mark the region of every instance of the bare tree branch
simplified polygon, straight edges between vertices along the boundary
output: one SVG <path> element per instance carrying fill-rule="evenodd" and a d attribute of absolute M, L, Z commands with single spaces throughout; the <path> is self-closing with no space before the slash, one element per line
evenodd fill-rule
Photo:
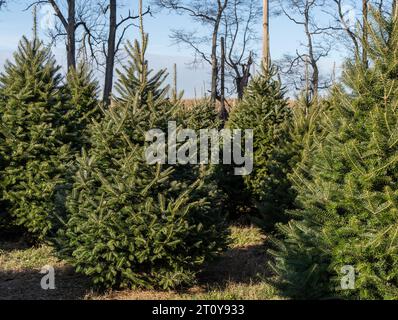
<path fill-rule="evenodd" d="M 282 66 L 282 73 L 284 74 L 288 84 L 296 90 L 301 90 L 304 86 L 307 99 L 311 100 L 317 97 L 320 90 L 327 88 L 331 84 L 331 80 L 324 79 L 320 72 L 318 65 L 321 59 L 326 58 L 330 53 L 332 49 L 331 39 L 330 38 L 336 30 L 341 30 L 337 23 L 327 20 L 321 24 L 319 21 L 325 20 L 327 16 L 320 19 L 318 15 L 320 11 L 324 10 L 327 5 L 326 0 L 278 0 L 279 4 L 279 10 L 275 13 L 284 15 L 295 24 L 302 27 L 305 37 L 305 42 L 301 44 L 303 50 L 296 50 L 295 55 L 286 55 L 280 62 Z"/>

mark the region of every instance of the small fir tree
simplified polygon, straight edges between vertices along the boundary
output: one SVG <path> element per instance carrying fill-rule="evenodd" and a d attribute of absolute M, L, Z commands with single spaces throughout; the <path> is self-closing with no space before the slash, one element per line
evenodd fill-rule
<path fill-rule="evenodd" d="M 144 55 L 147 45 L 147 35 L 141 47 L 136 40 L 134 46 L 126 46 L 131 60 L 116 87 L 120 95 L 113 107 L 105 111 L 102 121 L 96 123 L 90 128 L 91 148 L 78 159 L 79 170 L 76 174 L 74 188 L 68 202 L 70 213 L 69 222 L 59 234 L 58 243 L 59 253 L 73 264 L 78 271 L 91 277 L 96 285 L 107 288 L 134 287 L 153 287 L 170 288 L 193 281 L 195 272 L 201 264 L 221 249 L 225 240 L 219 226 L 220 217 L 209 209 L 210 205 L 206 198 L 197 198 L 198 193 L 204 181 L 200 179 L 191 184 L 179 179 L 178 169 L 161 164 L 151 165 L 144 158 L 146 132 L 153 128 L 166 129 L 168 121 L 176 111 L 165 97 L 167 91 L 162 87 L 165 71 L 161 71 L 151 76 Z"/>
<path fill-rule="evenodd" d="M 7 209 L 17 224 L 23 226 L 36 239 L 42 239 L 53 228 L 57 218 L 57 206 L 55 202 L 64 187 L 64 178 L 69 160 L 69 148 L 63 141 L 63 136 L 65 129 L 60 123 L 61 114 L 64 102 L 62 98 L 61 87 L 62 76 L 58 73 L 59 69 L 49 50 L 37 39 L 30 41 L 24 36 L 19 45 L 18 51 L 14 54 L 14 62 L 6 61 L 5 70 L 0 77 L 0 89 L 2 97 L 1 127 L 2 145 L 0 149 L 2 166 L 1 177 L 2 200 L 8 204 Z"/>
<path fill-rule="evenodd" d="M 283 218 L 284 211 L 290 208 L 294 200 L 294 194 L 287 176 L 290 169 L 289 160 L 291 156 L 289 148 L 289 125 L 292 115 L 279 80 L 275 78 L 275 69 L 257 76 L 253 79 L 246 90 L 243 100 L 233 109 L 228 120 L 227 127 L 234 129 L 254 129 L 254 168 L 251 174 L 242 178 L 249 197 L 246 202 L 253 203 L 262 223 L 269 226 Z"/>
<path fill-rule="evenodd" d="M 223 220 L 227 221 L 226 217 L 227 199 L 226 195 L 217 183 L 217 175 L 222 165 L 212 164 L 210 160 L 211 155 L 215 147 L 210 144 L 210 138 L 207 139 L 209 143 L 206 150 L 201 149 L 200 138 L 200 130 L 207 130 L 210 132 L 213 130 L 219 130 L 222 126 L 222 122 L 214 105 L 209 99 L 205 99 L 196 101 L 192 104 L 186 104 L 179 99 L 179 103 L 174 116 L 181 128 L 193 130 L 198 138 L 197 143 L 196 164 L 191 164 L 177 165 L 173 175 L 176 180 L 186 184 L 182 189 L 187 187 L 198 179 L 203 180 L 204 183 L 192 193 L 192 197 L 196 199 L 206 199 L 208 205 L 201 208 L 202 215 L 206 210 L 209 217 L 213 215 L 217 217 L 215 224 L 222 239 L 225 233 Z M 200 160 L 202 152 L 206 154 L 203 164 Z M 215 152 L 220 152 L 218 147 Z"/>

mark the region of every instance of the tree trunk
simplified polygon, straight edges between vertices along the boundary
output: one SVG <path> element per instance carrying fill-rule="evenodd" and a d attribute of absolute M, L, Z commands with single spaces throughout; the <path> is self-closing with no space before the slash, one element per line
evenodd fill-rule
<path fill-rule="evenodd" d="M 218 70 L 217 47 L 218 38 L 218 34 L 220 23 L 221 23 L 222 15 L 228 3 L 228 0 L 224 0 L 222 4 L 221 0 L 217 0 L 218 6 L 218 10 L 214 26 L 212 38 L 211 64 L 212 69 L 211 84 L 211 100 L 214 104 L 217 99 L 217 90 Z"/>
<path fill-rule="evenodd" d="M 270 67 L 270 49 L 269 28 L 269 0 L 263 0 L 263 66 L 266 71 L 268 71 Z"/>
<path fill-rule="evenodd" d="M 177 79 L 177 65 L 178 64 L 174 63 L 173 68 L 173 82 L 172 99 L 174 103 L 176 103 L 178 98 L 178 94 Z"/>
<path fill-rule="evenodd" d="M 109 32 L 107 46 L 106 67 L 105 74 L 105 78 L 103 100 L 105 105 L 109 105 L 113 84 L 113 78 L 115 57 L 116 41 L 117 17 L 117 7 L 116 0 L 110 0 L 109 3 L 110 16 L 109 21 Z"/>
<path fill-rule="evenodd" d="M 75 0 L 68 0 L 68 19 L 67 28 L 66 33 L 67 31 L 67 66 L 68 70 L 71 68 L 75 69 L 76 68 L 75 43 L 75 31 L 76 27 L 75 8 Z"/>
<path fill-rule="evenodd" d="M 310 88 L 309 71 L 309 59 L 310 58 L 306 57 L 305 64 L 305 103 L 306 101 L 305 105 L 306 111 L 305 109 L 305 114 L 308 115 L 308 107 L 311 102 L 310 92 Z"/>
<path fill-rule="evenodd" d="M 313 72 L 312 77 L 312 84 L 313 98 L 317 99 L 318 97 L 319 79 L 319 70 L 316 62 L 313 62 L 312 65 Z"/>
<path fill-rule="evenodd" d="M 307 38 L 308 56 L 306 60 L 307 66 L 310 65 L 312 69 L 312 72 L 310 81 L 310 87 L 308 91 L 308 84 L 307 86 L 307 98 L 311 101 L 318 96 L 319 82 L 319 69 L 317 64 L 317 60 L 315 58 L 313 41 L 311 32 L 310 31 L 310 14 L 308 8 L 304 13 L 305 23 L 304 21 L 305 33 Z M 308 82 L 308 77 L 307 80 Z"/>
<path fill-rule="evenodd" d="M 340 22 L 343 26 L 345 31 L 351 40 L 354 46 L 355 50 L 355 56 L 358 57 L 360 56 L 360 45 L 358 42 L 356 34 L 352 31 L 350 27 L 347 23 L 344 10 L 346 9 L 343 6 L 342 1 L 336 1 L 337 9 Z"/>
<path fill-rule="evenodd" d="M 212 39 L 212 43 L 211 64 L 211 100 L 214 104 L 215 103 L 217 98 L 217 90 L 218 70 L 217 47 L 218 30 L 218 26 L 216 26 L 213 33 Z"/>
<path fill-rule="evenodd" d="M 239 101 L 241 101 L 243 97 L 244 90 L 243 81 L 243 77 L 240 76 L 235 79 L 236 84 L 237 96 Z"/>
<path fill-rule="evenodd" d="M 33 37 L 34 41 L 37 41 L 38 39 L 38 27 L 37 10 L 37 5 L 34 5 L 32 10 L 33 20 L 33 27 L 32 29 L 33 33 Z M 1 0 L 0 2 L 0 7 L 1 5 Z"/>
<path fill-rule="evenodd" d="M 226 121 L 228 117 L 228 113 L 225 106 L 225 41 L 224 37 L 221 37 L 221 71 L 220 76 L 221 80 L 220 89 L 221 93 L 220 100 L 221 104 L 220 111 L 220 118 L 224 121 Z"/>
<path fill-rule="evenodd" d="M 368 0 L 362 0 L 363 9 L 362 7 L 363 13 L 363 33 L 362 46 L 363 50 L 362 54 L 363 66 L 368 67 L 367 45 L 368 32 L 367 28 L 368 14 Z"/>
<path fill-rule="evenodd" d="M 236 77 L 235 79 L 238 98 L 239 101 L 243 99 L 244 92 L 247 86 L 248 86 L 249 80 L 251 75 L 250 70 L 253 64 L 252 54 L 251 51 L 248 59 L 247 64 L 242 66 L 242 75 L 240 75 L 239 69 L 235 68 Z"/>

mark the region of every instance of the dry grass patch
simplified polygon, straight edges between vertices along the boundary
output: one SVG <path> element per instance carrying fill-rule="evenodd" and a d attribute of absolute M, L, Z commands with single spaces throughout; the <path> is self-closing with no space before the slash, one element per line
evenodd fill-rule
<path fill-rule="evenodd" d="M 230 238 L 231 242 L 230 244 L 230 248 L 239 248 L 251 246 L 256 246 L 263 245 L 266 239 L 266 237 L 260 229 L 254 226 L 250 227 L 233 226 L 230 227 L 231 233 Z"/>
<path fill-rule="evenodd" d="M 267 267 L 266 238 L 259 228 L 247 227 L 231 226 L 230 248 L 216 260 L 208 264 L 199 275 L 197 284 L 191 288 L 177 291 L 134 290 L 112 291 L 105 293 L 92 292 L 88 279 L 75 273 L 71 267 L 56 258 L 52 248 L 48 246 L 43 246 L 32 248 L 27 247 L 23 243 L 7 242 L 0 243 L 0 299 L 70 299 L 127 300 L 173 300 L 177 299 L 194 300 L 198 299 L 205 300 L 216 300 L 245 299 L 256 300 L 279 299 L 276 291 L 273 286 L 269 284 L 270 271 Z M 55 270 L 55 280 L 56 290 L 43 290 L 40 286 L 40 281 L 43 275 L 39 272 L 44 265 L 52 265 Z"/>
<path fill-rule="evenodd" d="M 51 247 L 45 245 L 38 247 L 31 248 L 27 248 L 22 244 L 16 244 L 13 248 L 12 243 L 8 243 L 0 247 L 0 271 L 4 272 L 5 271 L 20 271 L 32 269 L 40 269 L 46 265 L 50 265 L 55 266 L 62 265 L 62 262 L 55 258 L 53 250 Z"/>
<path fill-rule="evenodd" d="M 181 296 L 182 299 L 197 300 L 273 300 L 280 299 L 274 287 L 268 283 L 264 280 L 262 281 L 254 281 L 250 283 L 242 283 L 228 282 L 225 286 L 217 287 L 211 286 L 202 292 L 190 294 L 185 295 Z"/>

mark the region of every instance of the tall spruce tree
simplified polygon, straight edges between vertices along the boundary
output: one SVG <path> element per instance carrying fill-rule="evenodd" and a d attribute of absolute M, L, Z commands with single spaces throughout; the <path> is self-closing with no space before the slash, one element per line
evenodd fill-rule
<path fill-rule="evenodd" d="M 148 37 L 144 36 L 142 46 L 137 41 L 132 45 L 126 46 L 130 61 L 124 73 L 119 72 L 120 77 L 116 87 L 119 93 L 119 97 L 112 107 L 104 111 L 103 119 L 90 128 L 91 148 L 78 159 L 79 170 L 76 174 L 74 188 L 68 202 L 70 216 L 65 228 L 59 232 L 58 245 L 60 254 L 74 265 L 77 271 L 90 276 L 96 285 L 107 288 L 132 287 L 154 287 L 169 288 L 193 281 L 196 268 L 221 249 L 225 241 L 219 226 L 220 216 L 208 209 L 212 205 L 204 198 L 198 198 L 196 192 L 203 184 L 203 180 L 199 179 L 192 184 L 184 182 L 176 172 L 179 169 L 163 164 L 150 165 L 144 157 L 145 148 L 149 145 L 145 141 L 145 133 L 151 129 L 167 129 L 167 122 L 176 111 L 166 97 L 167 91 L 162 85 L 165 73 L 164 69 L 151 77 L 145 57 Z"/>
<path fill-rule="evenodd" d="M 359 59 L 348 62 L 345 68 L 343 85 L 334 90 L 331 99 L 331 110 L 325 114 L 324 129 L 327 135 L 315 144 L 306 174 L 297 175 L 300 209 L 294 212 L 298 219 L 280 227 L 283 238 L 275 241 L 276 249 L 270 252 L 275 256 L 274 268 L 288 295 L 304 298 L 314 298 L 335 296 L 364 299 L 398 299 L 398 191 L 397 187 L 398 135 L 398 89 L 397 82 L 398 24 L 389 16 L 384 16 L 378 11 L 372 10 L 373 14 L 369 21 L 368 57 L 371 61 L 367 69 Z"/>
<path fill-rule="evenodd" d="M 61 87 L 61 76 L 57 65 L 49 50 L 36 37 L 31 41 L 23 37 L 14 56 L 14 62 L 6 61 L 5 70 L 0 76 L 0 89 L 2 97 L 1 126 L 2 145 L 0 149 L 2 168 L 1 175 L 2 200 L 7 203 L 7 209 L 17 224 L 23 226 L 36 239 L 42 239 L 54 227 L 54 223 L 58 221 L 56 200 L 64 188 L 64 177 L 69 159 L 69 148 L 63 141 L 65 129 L 60 122 L 64 102 L 62 98 Z"/>
<path fill-rule="evenodd" d="M 290 169 L 289 161 L 290 157 L 289 138 L 289 124 L 292 114 L 280 82 L 276 77 L 275 69 L 257 76 L 250 82 L 243 99 L 231 112 L 227 125 L 230 129 L 254 129 L 254 168 L 251 174 L 242 178 L 249 198 L 245 202 L 253 203 L 261 222 L 266 226 L 271 226 L 277 221 L 284 219 L 284 211 L 290 208 L 294 200 L 294 195 L 287 176 Z M 233 178 L 239 185 L 238 177 Z"/>

